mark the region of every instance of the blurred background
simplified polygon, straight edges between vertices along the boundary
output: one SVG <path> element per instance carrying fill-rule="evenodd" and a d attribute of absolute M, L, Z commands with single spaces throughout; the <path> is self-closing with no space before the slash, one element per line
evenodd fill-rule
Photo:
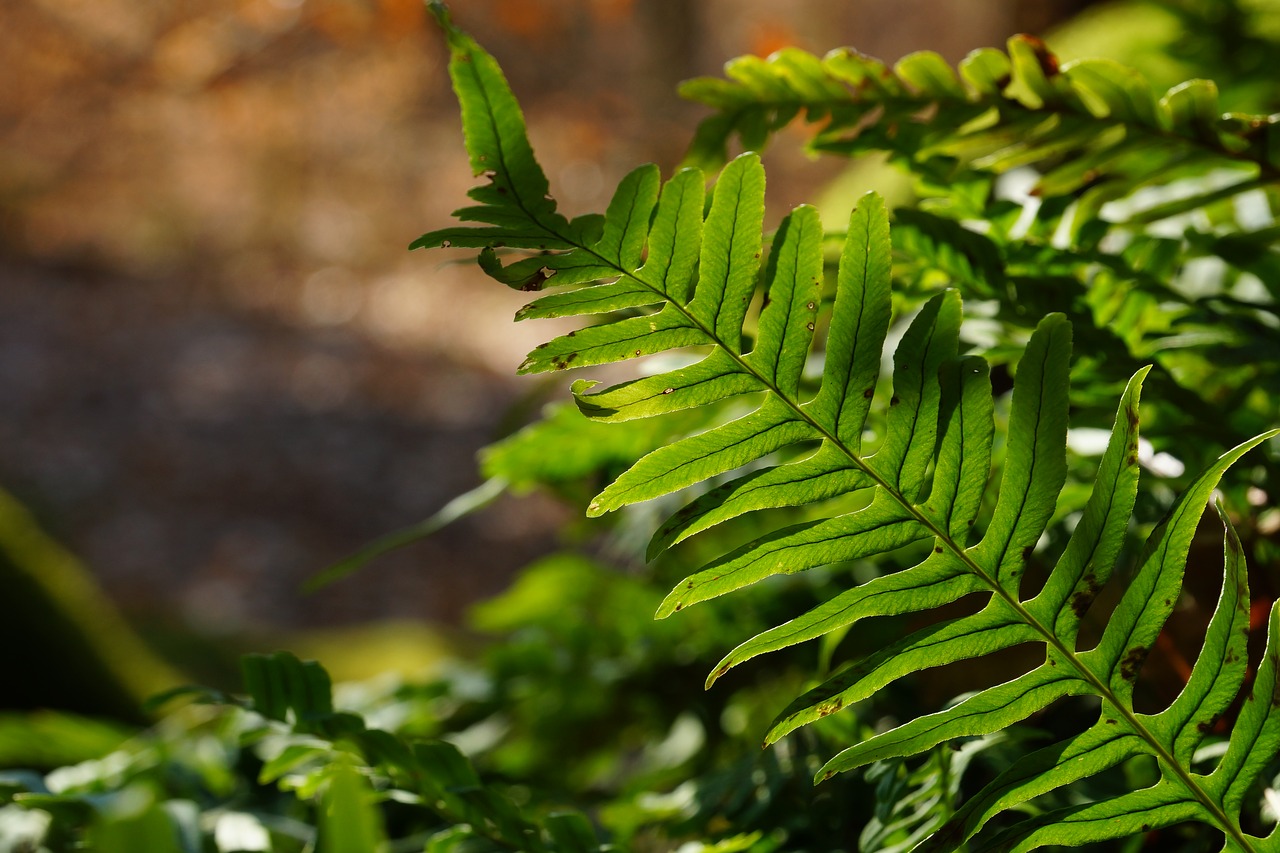
<path fill-rule="evenodd" d="M 0 12 L 0 485 L 17 499 L 0 523 L 12 559 L 15 537 L 40 529 L 80 561 L 111 602 L 164 653 L 190 665 L 190 639 L 227 638 L 248 647 L 279 634 L 397 619 L 456 623 L 467 604 L 503 588 L 516 569 L 547 549 L 564 509 L 536 499 L 507 500 L 318 594 L 301 594 L 303 580 L 379 535 L 422 519 L 478 482 L 473 453 L 513 427 L 568 381 L 516 380 L 513 368 L 546 330 L 511 325 L 508 318 L 525 301 L 446 255 L 405 252 L 418 233 L 445 225 L 471 185 L 441 39 L 418 0 L 5 0 Z M 636 163 L 654 159 L 668 171 L 677 163 L 700 113 L 674 94 L 680 79 L 716 72 L 727 58 L 795 45 L 818 52 L 846 44 L 890 60 L 914 49 L 936 49 L 950 61 L 1023 30 L 1041 34 L 1092 4 L 1069 0 L 796 0 L 458 0 L 454 17 L 499 58 L 525 107 L 536 150 L 565 209 L 602 210 L 616 181 Z M 809 163 L 794 144 L 770 154 L 770 203 L 781 210 L 811 196 L 833 176 L 831 163 Z M 5 608 L 25 607 L 9 580 Z"/>

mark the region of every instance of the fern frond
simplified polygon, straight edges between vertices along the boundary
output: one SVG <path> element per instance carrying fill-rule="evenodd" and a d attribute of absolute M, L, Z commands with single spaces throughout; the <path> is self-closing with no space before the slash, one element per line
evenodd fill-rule
<path fill-rule="evenodd" d="M 882 149 L 907 158 L 916 170 L 954 181 L 958 170 L 998 173 L 1033 164 L 1042 172 L 1032 192 L 1042 199 L 1081 194 L 1076 220 L 1083 223 L 1105 203 L 1216 168 L 1225 169 L 1223 179 L 1213 187 L 1131 212 L 1130 221 L 1149 223 L 1280 180 L 1280 117 L 1222 113 L 1214 83 L 1191 79 L 1157 98 L 1142 75 L 1110 60 L 1086 60 L 1063 64 L 1034 36 L 1014 36 L 1005 53 L 992 49 L 975 50 L 954 71 L 937 54 L 918 51 L 892 66 L 844 48 L 819 59 L 791 47 L 764 59 L 745 57 L 726 64 L 726 79 L 707 78 L 686 82 L 681 93 L 718 111 L 700 129 L 688 159 L 703 164 L 723 161 L 729 137 L 737 135 L 748 149 L 759 149 L 770 134 L 800 115 L 820 127 L 810 146 L 816 150 L 849 153 Z"/>
<path fill-rule="evenodd" d="M 1029 849 L 1043 843 L 1085 843 L 1191 818 L 1216 826 L 1238 850 L 1268 849 L 1238 826 L 1239 795 L 1261 770 L 1253 750 L 1275 746 L 1270 711 L 1244 713 L 1218 771 L 1198 776 L 1190 756 L 1239 689 L 1243 657 L 1241 619 L 1248 600 L 1238 548 L 1229 532 L 1227 582 L 1200 661 L 1180 698 L 1158 715 L 1139 714 L 1131 702 L 1135 680 L 1179 593 L 1190 540 L 1215 484 L 1236 459 L 1280 430 L 1252 438 L 1228 452 L 1199 477 L 1148 539 L 1139 566 L 1094 649 L 1078 648 L 1079 621 L 1115 570 L 1137 491 L 1139 395 L 1146 367 L 1129 379 L 1085 512 L 1039 593 L 1023 598 L 1023 570 L 1052 517 L 1065 480 L 1071 326 L 1060 313 L 1042 318 L 1017 364 L 1000 481 L 988 522 L 977 524 L 988 486 L 995 433 L 991 385 L 985 360 L 960 354 L 961 301 L 955 290 L 936 294 L 911 319 L 895 350 L 891 394 L 877 444 L 862 446 L 891 321 L 891 244 L 887 212 L 879 196 L 865 196 L 853 211 L 843 244 L 816 393 L 804 380 L 821 304 L 822 236 L 815 210 L 802 206 L 791 212 L 774 235 L 762 270 L 764 173 L 756 154 L 743 154 L 723 168 L 706 209 L 702 173 L 690 168 L 663 184 L 648 166 L 625 177 L 604 216 L 569 221 L 558 213 L 529 149 L 518 108 L 493 59 L 445 20 L 473 166 L 491 181 L 471 194 L 484 206 L 462 214 L 485 224 L 463 237 L 456 228 L 424 235 L 414 246 L 486 243 L 480 264 L 502 282 L 533 289 L 562 284 L 577 287 L 535 302 L 522 316 L 563 312 L 601 314 L 600 324 L 554 339 L 531 352 L 520 370 L 536 372 L 607 363 L 696 345 L 708 352 L 694 364 L 601 390 L 582 380 L 572 390 L 581 413 L 601 423 L 653 417 L 753 394 L 753 411 L 662 445 L 640 459 L 590 502 L 593 516 L 728 476 L 665 523 L 652 540 L 654 553 L 730 518 L 763 509 L 809 505 L 865 490 L 864 507 L 770 531 L 724 555 L 679 584 L 660 605 L 659 617 L 772 577 L 928 544 L 927 556 L 912 566 L 874 578 L 739 646 L 717 666 L 709 681 L 755 656 L 838 631 L 869 617 L 929 612 L 975 592 L 987 598 L 978 613 L 923 628 L 872 654 L 793 703 L 769 731 L 769 741 L 874 694 L 908 674 L 1023 644 L 1040 645 L 1044 662 L 1032 671 L 848 747 L 821 768 L 819 779 L 877 761 L 915 755 L 954 739 L 996 733 L 1070 695 L 1099 698 L 1101 715 L 1092 729 L 1018 761 L 951 821 L 932 849 L 954 849 L 998 813 L 1138 754 L 1155 758 L 1163 777 L 1154 788 L 1014 826 L 991 849 Z M 857 70 L 861 89 L 902 96 L 973 100 L 939 61 L 925 56 L 884 77 Z M 754 96 L 792 90 L 831 95 L 837 88 L 814 61 L 789 52 L 768 66 L 752 60 L 742 73 Z M 1014 51 L 1012 83 L 1024 111 L 1067 97 L 1021 41 Z M 1127 101 L 1100 99 L 1126 121 L 1172 121 L 1173 107 Z M 967 77 L 1003 99 L 1005 84 L 981 83 L 1002 67 L 988 54 L 971 61 Z M 493 244 L 528 245 L 538 237 L 548 253 L 500 264 Z M 752 338 L 744 331 L 760 278 L 766 294 Z M 834 62 L 852 80 L 848 55 Z"/>

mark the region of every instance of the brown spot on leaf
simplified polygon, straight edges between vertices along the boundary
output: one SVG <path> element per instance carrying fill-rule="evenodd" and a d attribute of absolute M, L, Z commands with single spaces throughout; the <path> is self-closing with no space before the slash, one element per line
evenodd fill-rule
<path fill-rule="evenodd" d="M 1070 604 L 1072 610 L 1078 618 L 1082 618 L 1092 602 L 1094 596 L 1090 593 L 1082 590 L 1074 594 L 1071 599 Z"/>
<path fill-rule="evenodd" d="M 1049 79 L 1061 73 L 1057 57 L 1053 54 L 1042 40 L 1034 36 L 1024 34 L 1018 37 L 1032 48 L 1032 49 L 1044 75 Z"/>
<path fill-rule="evenodd" d="M 940 554 L 943 553 L 943 548 L 940 546 L 935 546 L 934 553 Z"/>
<path fill-rule="evenodd" d="M 897 395 L 893 395 L 890 401 L 890 405 L 893 406 L 897 405 L 901 402 Z"/>
<path fill-rule="evenodd" d="M 1141 646 L 1135 646 L 1127 651 L 1124 657 L 1120 662 L 1120 670 L 1123 678 L 1130 681 L 1134 680 L 1146 657 L 1148 652 L 1148 648 Z"/>
<path fill-rule="evenodd" d="M 543 266 L 521 285 L 521 290 L 526 291 L 537 291 L 541 290 L 546 281 L 555 275 L 556 271 Z"/>
<path fill-rule="evenodd" d="M 1130 429 L 1137 430 L 1139 423 L 1139 418 L 1137 410 L 1134 408 L 1130 407 L 1126 409 L 1126 416 Z"/>
<path fill-rule="evenodd" d="M 1107 719 L 1105 724 L 1112 725 L 1117 725 L 1117 720 L 1113 719 Z"/>
<path fill-rule="evenodd" d="M 871 399 L 874 394 L 874 388 L 867 388 L 863 393 L 864 399 Z"/>

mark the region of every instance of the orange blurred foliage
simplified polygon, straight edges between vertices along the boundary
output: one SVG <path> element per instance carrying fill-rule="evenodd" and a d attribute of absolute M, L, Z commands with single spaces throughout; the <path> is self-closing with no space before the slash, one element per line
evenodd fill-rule
<path fill-rule="evenodd" d="M 776 18 L 772 18 L 763 21 L 754 28 L 751 37 L 750 53 L 758 56 L 766 57 L 786 47 L 793 46 L 801 46 L 801 41 L 795 31 L 781 20 Z"/>
<path fill-rule="evenodd" d="M 590 0 L 590 10 L 593 17 L 599 23 L 611 25 L 626 21 L 634 14 L 634 0 Z"/>
<path fill-rule="evenodd" d="M 496 0 L 493 10 L 494 19 L 509 33 L 524 39 L 544 40 L 551 34 L 561 29 L 563 23 L 558 10 L 544 3 L 534 2 L 530 0 Z"/>

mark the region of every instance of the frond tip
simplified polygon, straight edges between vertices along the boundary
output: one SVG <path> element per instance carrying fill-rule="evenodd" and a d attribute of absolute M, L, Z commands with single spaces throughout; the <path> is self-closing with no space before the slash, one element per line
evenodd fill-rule
<path fill-rule="evenodd" d="M 1031 672 L 848 747 L 823 766 L 818 779 L 886 758 L 916 755 L 949 740 L 997 733 L 1067 695 L 1091 695 L 1102 701 L 1098 723 L 1075 736 L 1027 755 L 977 794 L 919 850 L 950 850 L 974 836 L 984 850 L 1026 850 L 1046 843 L 1079 844 L 1195 818 L 1226 834 L 1229 849 L 1270 850 L 1239 827 L 1242 795 L 1280 746 L 1276 693 L 1276 614 L 1266 659 L 1224 755 L 1208 774 L 1192 770 L 1191 755 L 1241 687 L 1248 594 L 1240 548 L 1225 512 L 1227 555 L 1223 593 L 1193 673 L 1180 697 L 1159 714 L 1139 714 L 1132 705 L 1133 686 L 1146 656 L 1177 600 L 1192 534 L 1218 480 L 1233 462 L 1280 430 L 1258 436 L 1229 451 L 1198 478 L 1148 539 L 1139 565 L 1095 648 L 1078 648 L 1080 619 L 1115 572 L 1138 487 L 1139 398 L 1146 367 L 1126 386 L 1086 507 L 1041 591 L 1024 599 L 1021 580 L 1029 557 L 1048 527 L 1067 476 L 1066 447 L 1072 328 L 1061 314 L 1040 321 L 1017 364 L 998 490 L 989 489 L 996 432 L 988 364 L 960 348 L 961 299 L 953 289 L 937 292 L 907 322 L 894 351 L 891 390 L 874 448 L 863 447 L 892 318 L 892 250 L 885 202 L 869 194 L 852 211 L 840 255 L 830 316 L 823 318 L 823 232 L 814 208 L 796 207 L 768 241 L 762 231 L 765 177 L 758 155 L 749 152 L 727 163 L 707 207 L 702 172 L 684 169 L 665 182 L 651 165 L 625 176 L 604 215 L 569 220 L 560 215 L 525 135 L 519 108 L 494 60 L 444 18 L 452 53 L 451 69 L 472 165 L 488 179 L 457 218 L 477 224 L 430 232 L 413 245 L 479 247 L 481 267 L 500 282 L 528 290 L 558 289 L 520 309 L 519 318 L 596 314 L 597 324 L 549 341 L 528 354 L 520 372 L 539 372 L 610 363 L 693 346 L 704 354 L 692 364 L 602 389 L 589 382 L 574 383 L 573 397 L 584 416 L 602 423 L 655 417 L 753 395 L 751 411 L 659 447 L 633 464 L 589 504 L 593 516 L 719 480 L 661 525 L 650 544 L 650 556 L 729 519 L 770 508 L 809 506 L 808 520 L 768 532 L 722 555 L 678 585 L 660 605 L 659 618 L 767 578 L 846 561 L 880 557 L 911 543 L 928 543 L 927 557 L 856 586 L 729 652 L 707 681 L 756 656 L 841 630 L 869 617 L 930 612 L 963 596 L 981 593 L 987 602 L 977 613 L 919 629 L 857 662 L 791 703 L 770 729 L 769 741 L 869 697 L 909 674 L 1028 643 L 1043 647 L 1043 662 Z M 988 839 L 982 829 L 993 816 L 1136 755 L 1151 756 L 1162 780 L 1144 791 L 1016 822 Z M 992 95 L 997 61 L 984 53 L 966 64 L 964 87 L 929 55 L 903 60 L 894 76 L 868 76 L 857 84 L 960 99 Z M 1022 44 L 1013 47 L 1017 99 L 1025 106 L 1063 96 L 1060 85 L 1039 78 Z M 860 510 L 823 515 L 812 505 L 864 491 Z M 498 249 L 537 249 L 539 254 L 503 262 Z M 780 62 L 816 74 L 809 60 L 787 53 Z M 853 72 L 851 62 L 828 58 L 824 67 Z M 817 383 L 804 369 L 818 355 L 822 366 Z M 986 523 L 978 524 L 983 503 L 993 507 Z"/>

